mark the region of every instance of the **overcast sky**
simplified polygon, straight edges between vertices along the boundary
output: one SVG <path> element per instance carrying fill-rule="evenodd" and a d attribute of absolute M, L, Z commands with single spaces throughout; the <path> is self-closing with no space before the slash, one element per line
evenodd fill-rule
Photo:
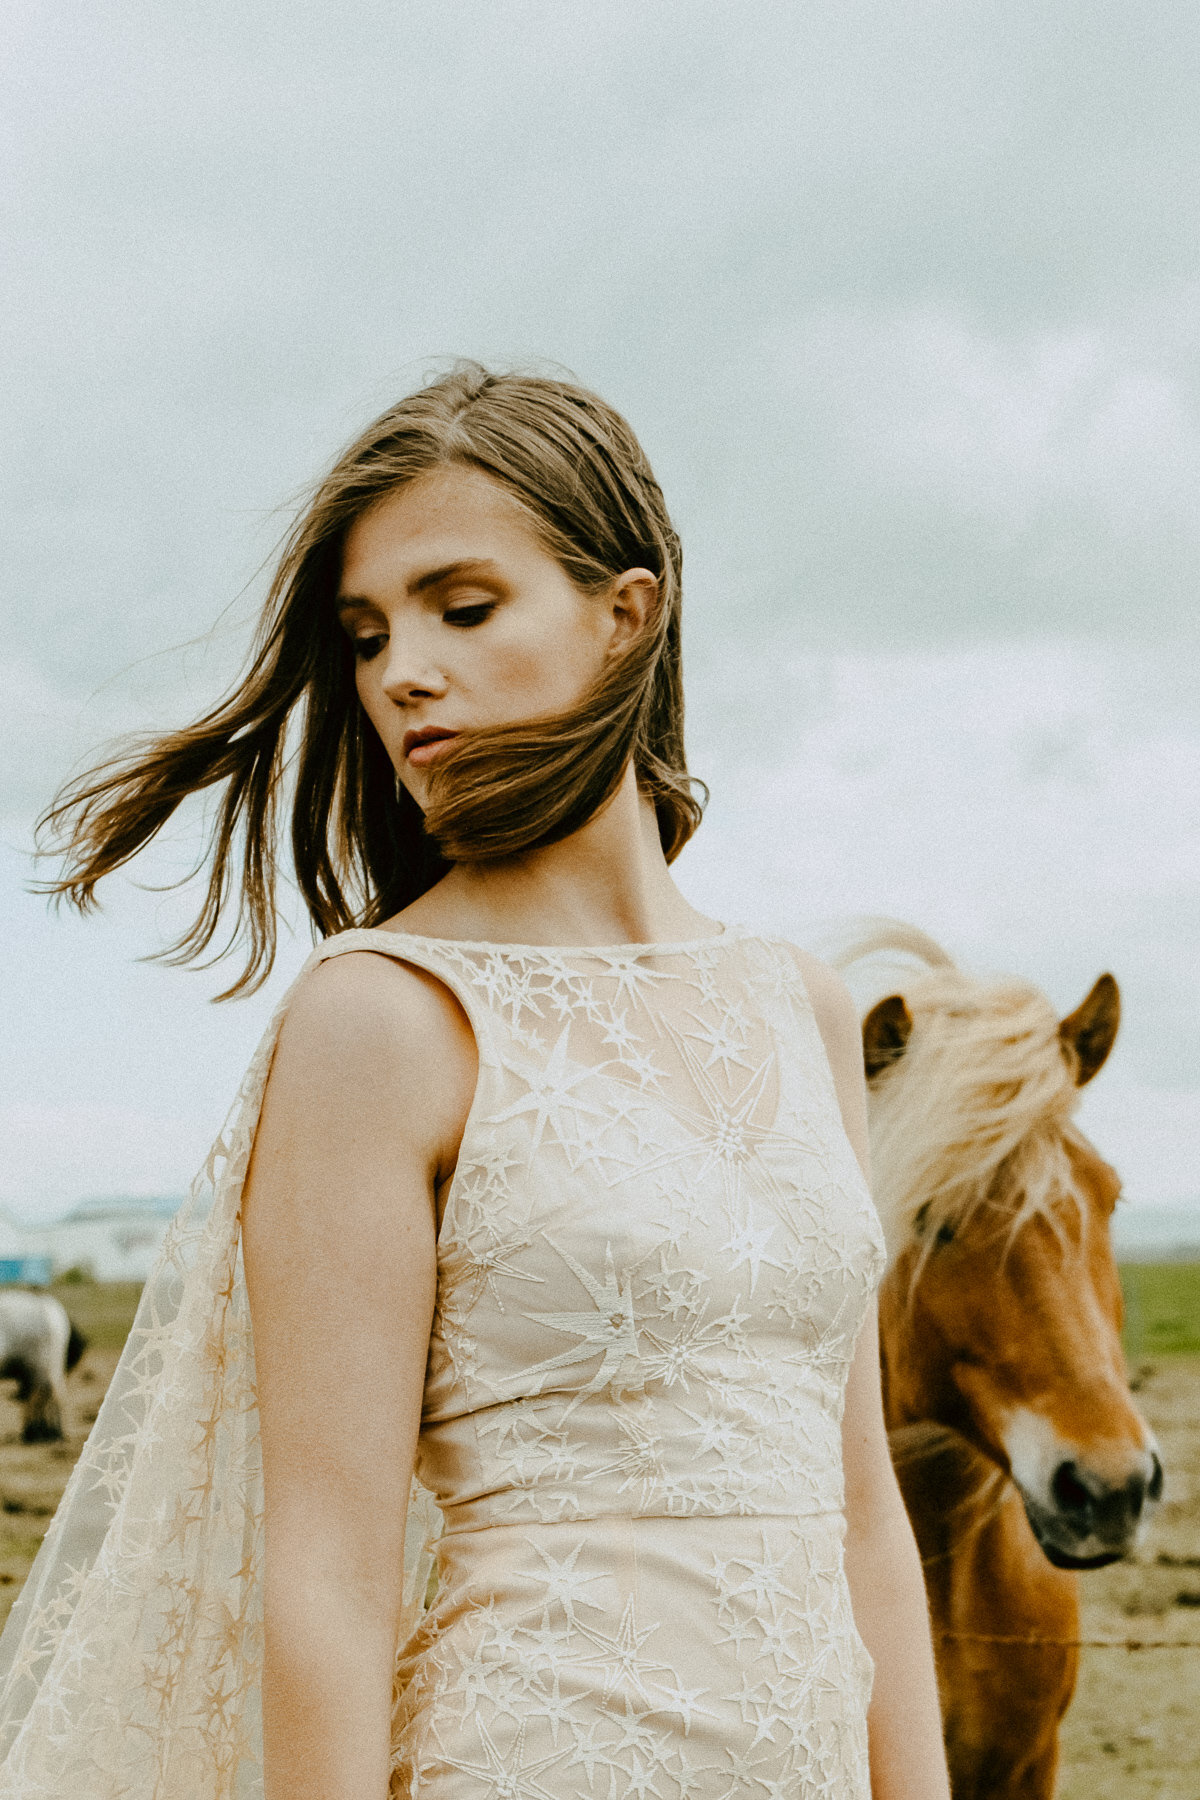
<path fill-rule="evenodd" d="M 24 890 L 29 820 L 76 758 L 115 728 L 178 721 L 221 688 L 236 666 L 289 501 L 361 423 L 451 355 L 563 365 L 626 411 L 650 451 L 686 543 L 691 756 L 715 794 L 708 823 L 679 866 L 684 888 L 707 911 L 803 936 L 826 916 L 870 910 L 912 918 L 976 968 L 1030 974 L 1067 1011 L 1106 966 L 1126 993 L 1123 1041 L 1089 1097 L 1085 1121 L 1138 1200 L 1200 1200 L 1197 885 L 1200 874 L 1200 513 L 1200 15 L 1192 3 L 838 4 L 475 0 L 318 6 L 308 0 L 78 5 L 20 0 L 6 8 L 3 593 L 3 924 L 10 995 L 2 1060 L 0 1197 L 32 1213 L 93 1193 L 179 1190 L 218 1124 L 270 999 L 212 1009 L 215 978 L 138 965 L 179 910 L 118 880 L 98 921 L 51 920 Z M 288 945 L 272 994 L 307 946 Z"/>

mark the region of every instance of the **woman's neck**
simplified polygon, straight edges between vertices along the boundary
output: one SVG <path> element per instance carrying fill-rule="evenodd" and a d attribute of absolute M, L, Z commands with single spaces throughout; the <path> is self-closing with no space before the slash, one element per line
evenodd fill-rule
<path fill-rule="evenodd" d="M 717 924 L 691 907 L 677 888 L 663 855 L 653 805 L 639 792 L 631 764 L 608 806 L 567 839 L 501 862 L 479 865 L 457 864 L 440 883 L 387 923 L 392 928 L 431 936 L 500 942 L 572 945 L 679 941 L 717 933 Z"/>

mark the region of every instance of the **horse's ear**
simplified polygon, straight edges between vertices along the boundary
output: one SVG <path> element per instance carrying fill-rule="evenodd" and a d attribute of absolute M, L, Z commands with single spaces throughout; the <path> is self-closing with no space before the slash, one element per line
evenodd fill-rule
<path fill-rule="evenodd" d="M 1101 975 L 1081 1005 L 1060 1023 L 1059 1036 L 1065 1052 L 1075 1068 L 1076 1085 L 1081 1087 L 1090 1081 L 1106 1061 L 1116 1036 L 1120 1020 L 1120 998 L 1118 984 L 1110 973 Z"/>
<path fill-rule="evenodd" d="M 879 1001 L 864 1019 L 862 1029 L 865 1071 L 868 1082 L 874 1080 L 903 1055 L 913 1026 L 913 1020 L 902 995 L 896 994 Z"/>

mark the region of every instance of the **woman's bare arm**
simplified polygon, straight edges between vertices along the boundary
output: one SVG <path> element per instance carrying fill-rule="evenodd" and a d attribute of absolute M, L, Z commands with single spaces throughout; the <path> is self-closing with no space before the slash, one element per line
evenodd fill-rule
<path fill-rule="evenodd" d="M 388 1789 L 392 1685 L 401 1594 L 405 1512 L 415 1453 L 436 1280 L 436 1192 L 452 1169 L 475 1081 L 475 1048 L 464 1014 L 444 987 L 411 967 L 365 952 L 322 963 L 299 990 L 285 1020 L 269 1080 L 243 1204 L 243 1249 L 254 1339 L 265 1492 L 265 1660 L 263 1682 L 265 1800 L 384 1800 Z"/>
<path fill-rule="evenodd" d="M 877 1314 L 873 1305 L 859 1338 L 848 1379 L 842 1432 L 847 1530 L 845 1561 L 856 1625 L 876 1665 L 868 1721 L 873 1800 L 950 1800 L 923 1571 L 890 1456 L 881 1395 Z M 856 1009 L 842 982 L 820 962 L 805 957 L 805 979 L 830 1062 L 847 1136 L 869 1180 L 869 1153 L 861 1039 Z"/>
<path fill-rule="evenodd" d="M 848 1383 L 843 1429 L 847 1529 L 845 1565 L 857 1627 L 875 1662 L 875 1679 L 868 1719 L 873 1800 L 950 1800 L 925 1586 L 919 1555 L 891 1464 L 880 1398 L 877 1319 L 873 1308 L 859 1338 Z"/>

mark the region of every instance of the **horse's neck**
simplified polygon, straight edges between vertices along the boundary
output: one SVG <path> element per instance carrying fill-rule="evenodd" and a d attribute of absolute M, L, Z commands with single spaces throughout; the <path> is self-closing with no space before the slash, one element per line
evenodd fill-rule
<path fill-rule="evenodd" d="M 981 1530 L 1001 1508 L 1012 1484 L 1002 1469 L 954 1430 L 929 1420 L 896 1428 L 888 1434 L 893 1462 L 923 1559 L 927 1563 L 951 1555 L 964 1538 Z"/>

